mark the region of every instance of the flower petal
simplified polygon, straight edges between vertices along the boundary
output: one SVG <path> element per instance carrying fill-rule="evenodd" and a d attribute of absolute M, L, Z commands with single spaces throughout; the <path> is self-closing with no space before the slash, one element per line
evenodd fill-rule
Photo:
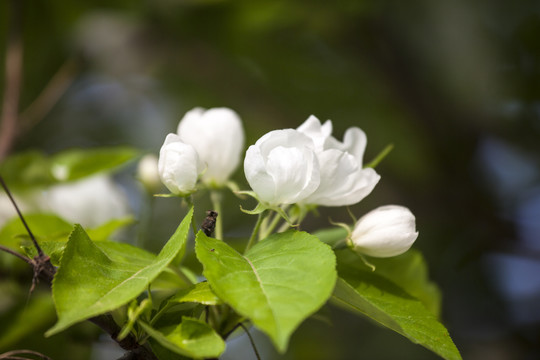
<path fill-rule="evenodd" d="M 201 178 L 205 182 L 220 185 L 224 184 L 237 167 L 239 163 L 244 144 L 244 134 L 241 120 L 237 113 L 228 108 L 214 108 L 206 110 L 202 108 L 195 108 L 190 111 L 188 111 L 180 122 L 178 128 L 178 133 L 183 142 L 193 146 L 197 152 L 202 162 L 206 165 L 207 169 Z"/>
<path fill-rule="evenodd" d="M 417 238 L 419 233 L 415 230 L 415 218 L 408 208 L 402 206 L 392 205 L 380 207 L 363 216 L 356 224 L 352 234 L 352 242 L 356 251 L 375 257 L 389 257 L 398 255 L 403 253 L 409 249 Z"/>

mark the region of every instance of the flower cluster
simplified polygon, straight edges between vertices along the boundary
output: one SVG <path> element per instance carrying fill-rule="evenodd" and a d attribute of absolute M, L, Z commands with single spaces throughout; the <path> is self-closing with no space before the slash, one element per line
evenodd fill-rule
<path fill-rule="evenodd" d="M 346 130 L 343 143 L 331 136 L 332 124 L 329 119 L 322 125 L 315 116 L 310 116 L 298 129 L 275 130 L 266 134 L 247 150 L 244 165 L 246 178 L 251 187 L 263 202 L 273 205 L 300 203 L 327 206 L 342 206 L 356 204 L 368 195 L 379 181 L 380 177 L 373 168 L 363 168 L 363 156 L 367 141 L 365 133 L 361 129 L 354 127 Z"/>
<path fill-rule="evenodd" d="M 174 194 L 184 196 L 195 192 L 197 182 L 199 178 L 207 185 L 216 187 L 223 186 L 239 164 L 244 144 L 244 135 L 241 121 L 239 117 L 233 110 L 226 108 L 215 108 L 207 110 L 196 108 L 185 114 L 178 126 L 177 134 L 168 134 L 161 149 L 158 164 L 158 169 L 160 177 L 165 186 Z"/>
<path fill-rule="evenodd" d="M 363 157 L 367 142 L 366 134 L 358 127 L 348 128 L 342 142 L 332 136 L 332 122 L 328 120 L 322 124 L 315 116 L 311 116 L 296 129 L 285 129 L 272 131 L 264 135 L 247 149 L 244 160 L 244 170 L 245 176 L 256 197 L 265 208 L 279 209 L 281 205 L 296 204 L 303 206 L 344 206 L 356 204 L 369 195 L 381 177 L 373 168 L 363 166 Z M 179 124 L 177 134 L 168 134 L 159 155 L 158 168 L 160 179 L 173 194 L 186 196 L 196 191 L 198 180 L 210 187 L 223 187 L 239 164 L 244 142 L 244 135 L 241 120 L 235 112 L 227 108 L 216 108 L 207 110 L 196 108 L 187 113 Z M 408 250 L 417 237 L 414 215 L 405 207 L 392 205 L 381 207 L 367 214 L 358 221 L 349 237 L 348 243 L 351 248 L 360 253 L 378 257 L 395 256 Z"/>

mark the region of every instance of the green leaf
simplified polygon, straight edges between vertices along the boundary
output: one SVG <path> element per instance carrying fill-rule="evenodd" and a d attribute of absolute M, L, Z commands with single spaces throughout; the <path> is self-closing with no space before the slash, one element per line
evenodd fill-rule
<path fill-rule="evenodd" d="M 143 322 L 139 322 L 143 329 L 160 344 L 164 347 L 178 354 L 194 358 L 216 358 L 222 354 L 225 349 L 225 343 L 222 339 L 210 326 L 203 322 L 193 318 L 183 316 L 180 324 L 163 328 L 156 330 L 149 325 Z"/>
<path fill-rule="evenodd" d="M 0 350 L 6 350 L 14 344 L 26 338 L 31 334 L 47 326 L 54 321 L 54 307 L 49 293 L 43 294 L 36 292 L 32 296 L 27 304 L 19 310 L 14 318 L 9 320 L 9 326 L 3 326 L 0 330 Z M 13 312 L 13 308 L 9 311 Z"/>
<path fill-rule="evenodd" d="M 125 304 L 136 297 L 147 288 L 148 284 L 160 274 L 174 258 L 185 246 L 193 211 L 192 207 L 179 227 L 155 259 L 144 266 L 135 262 L 133 254 L 128 254 L 118 251 L 115 257 L 110 256 L 98 247 L 101 242 L 93 243 L 81 227 L 76 225 L 71 235 L 63 254 L 58 271 L 53 282 L 53 295 L 59 320 L 54 327 L 47 331 L 46 336 L 53 335 L 78 322 L 112 310 Z M 120 250 L 119 243 L 109 243 L 117 246 L 116 250 Z"/>
<path fill-rule="evenodd" d="M 315 236 L 321 241 L 328 244 L 328 245 L 333 246 L 340 241 L 344 240 L 348 236 L 347 232 L 344 228 L 340 227 L 334 227 L 332 228 L 323 229 L 315 232 L 312 234 Z"/>
<path fill-rule="evenodd" d="M 335 257 L 329 246 L 319 241 L 316 237 L 304 232 L 290 231 L 283 233 L 275 234 L 255 245 L 243 256 L 225 243 L 208 237 L 201 232 L 196 235 L 196 255 L 204 267 L 204 275 L 219 298 L 230 305 L 240 314 L 249 318 L 260 329 L 270 336 L 279 352 L 285 352 L 291 334 L 305 318 L 317 311 L 326 301 L 331 294 L 336 280 Z"/>
<path fill-rule="evenodd" d="M 354 312 L 366 315 L 383 325 L 409 338 L 412 342 L 420 344 L 448 360 L 456 360 L 461 359 L 459 352 L 452 341 L 446 329 L 437 319 L 434 314 L 425 307 L 421 301 L 407 293 L 401 288 L 387 279 L 369 270 L 364 271 L 351 266 L 344 265 L 338 262 L 338 270 L 340 277 L 337 282 L 332 299 L 334 303 Z"/>
<path fill-rule="evenodd" d="M 137 156 L 139 154 L 135 149 L 127 147 L 112 147 L 110 148 L 80 149 L 72 149 L 64 151 L 52 157 L 50 170 L 55 179 L 62 181 L 70 181 L 78 179 L 100 172 L 110 170 L 123 164 Z"/>
<path fill-rule="evenodd" d="M 441 304 L 441 293 L 437 285 L 429 280 L 427 265 L 421 252 L 411 248 L 410 250 L 399 256 L 388 258 L 379 258 L 367 257 L 369 262 L 376 267 L 376 273 L 397 284 L 408 293 L 417 298 L 438 318 L 440 314 Z M 366 266 L 359 263 L 358 266 Z"/>
<path fill-rule="evenodd" d="M 169 298 L 169 303 L 176 303 L 193 302 L 202 304 L 207 305 L 217 305 L 223 303 L 215 294 L 210 287 L 209 282 L 200 282 L 186 289 L 181 290 L 170 299 Z"/>
<path fill-rule="evenodd" d="M 93 244 L 107 255 L 111 260 L 119 262 L 129 262 L 134 265 L 142 267 L 151 264 L 156 258 L 157 256 L 145 250 L 129 244 L 109 241 L 100 241 Z M 67 245 L 65 238 L 58 238 L 57 240 L 49 241 L 41 241 L 40 246 L 46 255 L 50 256 L 52 264 L 56 266 L 60 266 L 60 260 Z M 34 246 L 31 244 L 24 247 L 26 255 L 31 258 L 38 254 Z"/>
<path fill-rule="evenodd" d="M 72 229 L 72 225 L 56 215 L 48 214 L 25 214 L 25 219 L 32 232 L 39 242 L 55 240 L 62 238 L 66 239 Z M 28 234 L 23 224 L 19 218 L 15 217 L 7 223 L 4 226 L 0 231 L 0 244 L 16 249 L 20 248 L 21 239 L 29 239 Z"/>
<path fill-rule="evenodd" d="M 87 233 L 93 241 L 100 241 L 109 240 L 113 233 L 122 228 L 132 224 L 134 222 L 134 218 L 130 216 L 122 218 L 114 219 L 109 221 L 95 228 L 87 229 Z"/>
<path fill-rule="evenodd" d="M 50 172 L 50 159 L 40 152 L 34 151 L 29 151 L 10 156 L 3 161 L 0 165 L 0 171 L 6 183 L 12 191 L 23 191 L 38 187 L 44 187 L 53 184 L 55 181 Z"/>
<path fill-rule="evenodd" d="M 159 360 L 190 360 L 190 358 L 183 356 L 171 351 L 168 349 L 164 347 L 158 342 L 151 337 L 147 340 L 150 345 L 153 352 Z"/>
<path fill-rule="evenodd" d="M 5 159 L 0 165 L 0 173 L 12 191 L 23 191 L 46 187 L 59 182 L 76 180 L 100 172 L 109 171 L 136 157 L 139 153 L 135 149 L 127 147 L 109 147 L 107 148 L 81 149 L 72 149 L 64 151 L 52 156 L 47 156 L 40 152 L 31 151 L 15 154 Z"/>
<path fill-rule="evenodd" d="M 128 307 L 127 312 L 127 322 L 125 322 L 120 332 L 116 337 L 117 340 L 122 340 L 129 335 L 140 316 L 146 315 L 151 311 L 152 307 L 152 303 L 151 299 L 147 298 L 142 300 L 140 304 L 137 304 L 137 300 L 133 300 Z"/>

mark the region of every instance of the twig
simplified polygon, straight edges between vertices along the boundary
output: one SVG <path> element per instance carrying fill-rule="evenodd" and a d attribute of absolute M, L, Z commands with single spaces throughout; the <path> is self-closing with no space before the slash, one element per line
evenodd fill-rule
<path fill-rule="evenodd" d="M 257 349 L 253 339 L 251 335 L 248 330 L 243 323 L 239 323 L 239 324 L 243 329 L 247 335 L 251 344 L 252 347 L 255 353 L 257 360 L 261 360 L 260 356 Z"/>
<path fill-rule="evenodd" d="M 34 275 L 30 292 L 32 292 L 35 286 L 37 278 L 43 279 L 50 287 L 57 269 L 50 263 L 50 257 L 44 254 L 31 231 L 3 179 L 0 174 L 0 183 L 8 195 L 34 244 L 38 253 L 33 259 L 28 259 L 21 255 L 16 253 L 10 249 L 1 246 L 0 249 L 5 251 L 20 258 L 28 263 L 33 267 Z M 132 353 L 131 357 L 125 359 L 150 360 L 157 360 L 152 351 L 137 342 L 137 339 L 131 334 L 121 340 L 117 340 L 117 336 L 121 330 L 120 326 L 116 323 L 110 314 L 102 314 L 88 320 L 96 325 L 111 336 L 112 339 L 123 349 Z"/>
<path fill-rule="evenodd" d="M 29 258 L 11 249 L 4 246 L 0 245 L 0 250 L 1 250 L 17 257 L 31 265 L 33 265 L 33 261 Z"/>
<path fill-rule="evenodd" d="M 79 70 L 80 62 L 76 59 L 70 58 L 63 64 L 50 80 L 38 96 L 20 115 L 20 131 L 26 131 L 38 124 L 60 99 L 73 82 Z"/>
<path fill-rule="evenodd" d="M 40 257 L 44 257 L 45 256 L 35 237 L 30 229 L 27 224 L 9 189 L 8 188 L 2 176 L 0 174 L 0 183 L 8 196 L 14 207 L 19 217 L 30 237 L 38 253 L 39 258 Z"/>
<path fill-rule="evenodd" d="M 0 355 L 0 359 L 4 360 L 13 359 L 11 360 L 20 359 L 26 360 L 29 358 L 23 357 L 19 357 L 15 355 L 33 355 L 43 360 L 52 360 L 52 358 L 38 352 L 37 352 L 30 350 L 14 350 L 1 354 Z"/>
<path fill-rule="evenodd" d="M 12 19 L 9 28 L 9 33 L 7 41 L 5 65 L 5 84 L 1 118 L 0 121 L 0 161 L 7 155 L 12 145 L 16 135 L 18 115 L 18 111 L 22 79 L 22 68 L 23 48 L 21 34 L 21 13 L 22 1 L 18 0 L 13 0 L 10 2 L 11 8 L 11 16 L 7 18 Z"/>

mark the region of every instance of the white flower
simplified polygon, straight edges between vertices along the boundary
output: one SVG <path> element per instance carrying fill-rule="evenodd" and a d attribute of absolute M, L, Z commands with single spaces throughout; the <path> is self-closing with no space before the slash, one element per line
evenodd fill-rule
<path fill-rule="evenodd" d="M 148 154 L 143 156 L 139 162 L 137 170 L 138 178 L 148 191 L 153 192 L 158 190 L 161 184 L 160 178 L 158 170 L 158 158 L 153 154 Z"/>
<path fill-rule="evenodd" d="M 194 147 L 181 141 L 180 137 L 175 134 L 168 134 L 162 147 L 161 146 L 158 164 L 158 170 L 161 180 L 170 191 L 174 194 L 184 196 L 195 192 L 198 177 L 204 169 L 204 166 L 199 159 L 197 152 Z"/>
<path fill-rule="evenodd" d="M 345 133 L 343 143 L 331 136 L 332 130 L 332 124 L 329 119 L 322 125 L 315 116 L 311 116 L 296 130 L 312 138 L 320 167 L 320 184 L 315 192 L 302 201 L 306 203 L 327 206 L 342 206 L 356 204 L 368 195 L 379 181 L 380 177 L 373 168 L 362 168 L 364 151 L 367 143 L 366 135 L 362 130 L 356 127 L 349 128 Z"/>
<path fill-rule="evenodd" d="M 228 108 L 214 108 L 206 110 L 202 108 L 195 108 L 185 114 L 178 127 L 178 134 L 183 142 L 194 147 L 202 163 L 206 165 L 206 169 L 201 177 L 202 181 L 210 185 L 214 185 L 219 186 L 224 185 L 239 164 L 244 145 L 244 135 L 242 123 L 237 113 Z"/>
<path fill-rule="evenodd" d="M 13 204 L 5 192 L 1 188 L 0 193 L 0 228 L 7 222 L 18 215 Z M 22 194 L 12 194 L 17 205 L 22 213 L 30 212 L 36 209 L 35 199 L 36 197 L 34 193 L 20 195 Z"/>
<path fill-rule="evenodd" d="M 415 225 L 415 217 L 408 208 L 396 205 L 388 205 L 377 208 L 365 215 L 357 221 L 351 236 L 350 240 L 355 251 L 374 257 L 390 257 L 400 255 L 410 248 L 418 236 Z"/>
<path fill-rule="evenodd" d="M 318 161 L 313 149 L 314 145 L 312 140 L 307 136 L 294 129 L 272 131 L 264 135 L 253 145 L 248 148 L 244 162 L 244 169 L 246 178 L 251 187 L 258 196 L 260 200 L 271 205 L 290 204 L 300 202 L 312 193 L 319 186 L 320 178 Z"/>
<path fill-rule="evenodd" d="M 51 212 L 56 214 L 68 221 L 90 227 L 96 227 L 111 219 L 120 218 L 124 217 L 130 214 L 127 198 L 118 185 L 107 175 L 102 174 L 84 178 L 78 181 L 56 185 L 43 192 L 40 199 L 40 210 L 43 212 Z"/>

